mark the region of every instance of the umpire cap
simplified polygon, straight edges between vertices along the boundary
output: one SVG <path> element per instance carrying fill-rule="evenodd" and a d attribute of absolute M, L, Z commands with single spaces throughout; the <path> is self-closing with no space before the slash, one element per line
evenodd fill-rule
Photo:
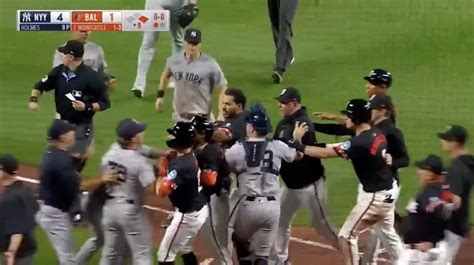
<path fill-rule="evenodd" d="M 383 69 L 373 69 L 369 74 L 369 75 L 364 77 L 363 79 L 369 82 L 374 85 L 380 86 L 381 85 L 385 85 L 386 87 L 390 87 L 392 83 L 392 77 L 391 73 Z"/>
<path fill-rule="evenodd" d="M 84 51 L 84 44 L 81 42 L 77 40 L 69 40 L 65 45 L 58 48 L 58 51 L 64 54 L 68 54 L 72 55 L 76 58 L 80 58 L 83 57 Z"/>
<path fill-rule="evenodd" d="M 246 122 L 252 125 L 259 135 L 266 135 L 272 131 L 272 126 L 271 121 L 264 107 L 260 104 L 255 104 L 250 107 L 250 109 L 247 113 L 245 119 Z"/>
<path fill-rule="evenodd" d="M 195 136 L 196 134 L 194 126 L 188 122 L 177 122 L 172 128 L 166 129 L 170 137 L 166 142 L 167 146 L 174 149 L 184 149 L 189 148 L 193 146 L 195 142 Z"/>
<path fill-rule="evenodd" d="M 371 120 L 371 108 L 370 103 L 363 99 L 351 99 L 346 105 L 345 109 L 341 110 L 341 114 L 343 114 L 347 116 L 355 125 L 368 122 Z"/>
<path fill-rule="evenodd" d="M 192 118 L 190 122 L 194 127 L 196 131 L 196 133 L 205 135 L 205 140 L 206 142 L 210 142 L 214 131 L 214 127 L 212 123 L 206 118 L 200 115 L 197 115 Z"/>

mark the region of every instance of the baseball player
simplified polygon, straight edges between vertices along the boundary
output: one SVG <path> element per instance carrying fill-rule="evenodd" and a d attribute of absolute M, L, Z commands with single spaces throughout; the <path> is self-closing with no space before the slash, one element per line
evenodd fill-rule
<path fill-rule="evenodd" d="M 146 0 L 145 7 L 146 10 L 170 10 L 170 28 L 172 55 L 177 54 L 181 52 L 183 47 L 183 36 L 184 28 L 192 22 L 198 16 L 198 11 L 197 0 Z M 160 32 L 154 32 L 146 31 L 143 35 L 142 43 L 138 54 L 137 71 L 132 90 L 132 92 L 136 98 L 142 98 L 144 94 L 147 80 L 147 74 L 154 56 L 156 45 Z M 169 87 L 174 87 L 170 83 Z"/>
<path fill-rule="evenodd" d="M 293 49 L 291 43 L 293 35 L 293 32 L 291 27 L 295 16 L 298 4 L 298 0 L 269 0 L 267 1 L 270 20 L 272 28 L 273 38 L 276 49 L 276 64 L 272 76 L 274 83 L 281 83 L 283 80 L 283 74 L 286 70 L 294 61 Z"/>
<path fill-rule="evenodd" d="M 115 76 L 108 74 L 108 66 L 106 61 L 104 52 L 102 48 L 99 44 L 89 41 L 91 31 L 74 31 L 73 34 L 73 39 L 77 40 L 84 44 L 84 48 L 83 63 L 91 68 L 97 72 L 103 77 L 105 82 L 107 86 L 107 91 L 111 92 L 115 89 L 117 80 Z M 61 58 L 63 57 L 62 53 L 56 50 L 53 57 L 53 68 L 63 63 Z"/>
<path fill-rule="evenodd" d="M 247 128 L 247 140 L 234 145 L 224 154 L 232 172 L 237 175 L 240 198 L 238 204 L 235 218 L 234 231 L 232 236 L 238 259 L 240 264 L 267 265 L 271 248 L 277 236 L 280 211 L 279 196 L 281 191 L 279 173 L 282 161 L 290 162 L 298 158 L 295 150 L 290 148 L 284 143 L 278 140 L 266 140 L 266 135 L 272 131 L 271 121 L 262 105 L 253 105 L 246 116 Z"/>
<path fill-rule="evenodd" d="M 161 75 L 160 84 L 155 105 L 156 111 L 161 111 L 165 90 L 167 89 L 170 78 L 174 76 L 175 86 L 173 98 L 173 112 L 172 119 L 174 122 L 181 121 L 189 121 L 196 115 L 200 115 L 212 120 L 212 92 L 216 89 L 220 89 L 219 106 L 222 101 L 222 96 L 227 87 L 227 81 L 218 63 L 211 57 L 201 52 L 201 31 L 197 29 L 187 29 L 185 33 L 185 51 L 173 55 L 167 59 L 165 69 Z M 218 108 L 220 113 L 222 108 Z"/>
<path fill-rule="evenodd" d="M 394 240 L 397 240 L 396 245 L 401 246 L 401 242 L 394 230 L 390 214 L 399 195 L 399 190 L 394 179 L 393 173 L 387 164 L 391 164 L 391 157 L 387 155 L 387 144 L 385 136 L 369 125 L 371 114 L 370 104 L 362 99 L 353 99 L 348 102 L 345 109 L 340 112 L 346 116 L 346 126 L 355 131 L 355 136 L 344 143 L 335 146 L 330 145 L 324 148 L 313 146 L 305 146 L 301 144 L 301 140 L 308 130 L 305 124 L 302 125 L 298 123 L 294 130 L 295 146 L 299 150 L 312 157 L 329 158 L 339 156 L 351 160 L 357 176 L 362 186 L 358 195 L 357 203 L 349 215 L 339 233 L 340 246 L 345 258 L 345 265 L 359 265 L 358 236 L 363 230 L 378 226 L 388 231 L 393 230 Z M 392 261 L 397 261 L 400 254 L 398 251 L 390 253 Z"/>
<path fill-rule="evenodd" d="M 158 250 L 158 263 L 161 265 L 168 265 L 175 264 L 176 254 L 181 253 L 185 265 L 197 265 L 197 259 L 192 250 L 192 244 L 196 235 L 206 221 L 209 215 L 209 211 L 206 202 L 201 192 L 202 188 L 201 183 L 208 185 L 216 181 L 214 174 L 201 174 L 196 158 L 191 149 L 195 143 L 195 130 L 191 123 L 182 122 L 178 122 L 171 128 L 167 130 L 169 134 L 169 138 L 166 142 L 168 147 L 176 150 L 176 157 L 170 162 L 167 176 L 159 179 L 156 185 L 156 192 L 160 197 L 164 197 L 168 196 L 175 210 L 172 222 L 167 228 Z"/>
<path fill-rule="evenodd" d="M 113 265 L 118 263 L 117 259 L 122 256 L 123 246 L 123 242 L 127 242 L 130 249 L 134 264 L 149 265 L 153 264 L 151 250 L 152 250 L 151 227 L 147 216 L 143 208 L 146 190 L 154 191 L 154 183 L 156 179 L 151 165 L 147 163 L 146 159 L 139 151 L 144 139 L 146 125 L 135 120 L 131 119 L 123 119 L 117 126 L 116 131 L 118 138 L 117 142 L 109 149 L 103 157 L 101 163 L 102 170 L 111 169 L 118 171 L 117 185 L 107 187 L 107 192 L 109 196 L 105 203 L 103 210 L 104 245 L 102 251 L 100 265 L 106 265 L 110 264 Z"/>
<path fill-rule="evenodd" d="M 335 248 L 339 248 L 337 230 L 329 218 L 327 203 L 326 188 L 325 171 L 320 159 L 307 156 L 305 156 L 300 160 L 289 163 L 283 162 L 280 172 L 285 185 L 281 198 L 281 211 L 278 232 L 278 236 L 273 248 L 272 255 L 272 260 L 276 261 L 276 264 L 289 264 L 288 251 L 291 233 L 291 222 L 295 215 L 298 209 L 305 207 L 310 209 L 313 224 L 317 232 L 326 238 Z M 283 118 L 278 124 L 274 134 L 274 138 L 282 141 L 287 142 L 293 139 L 293 132 L 296 121 L 305 122 L 311 125 L 311 121 L 306 113 L 306 108 L 301 105 L 301 96 L 298 90 L 292 87 L 289 87 L 282 90 L 279 96 L 275 98 L 279 103 L 279 108 Z M 309 128 L 309 131 L 303 139 L 303 143 L 309 145 L 316 145 L 317 142 L 313 128 Z"/>
<path fill-rule="evenodd" d="M 203 227 L 203 229 L 206 233 L 207 239 L 211 244 L 211 248 L 214 253 L 214 258 L 218 264 L 228 265 L 232 264 L 232 255 L 228 245 L 229 240 L 228 229 L 229 207 L 229 197 L 228 195 L 231 181 L 227 163 L 225 162 L 223 151 L 219 145 L 215 143 L 211 143 L 214 132 L 213 124 L 205 118 L 200 116 L 195 116 L 191 121 L 196 131 L 196 141 L 194 151 L 201 171 L 201 175 L 212 174 L 216 175 L 216 183 L 209 183 L 213 185 L 204 184 L 201 193 L 203 194 L 209 209 L 209 217 Z M 201 176 L 201 179 L 206 178 L 206 176 Z"/>
<path fill-rule="evenodd" d="M 470 231 L 469 219 L 470 199 L 471 190 L 474 183 L 474 157 L 466 146 L 469 137 L 467 129 L 459 125 L 451 125 L 443 132 L 437 135 L 441 139 L 442 149 L 447 152 L 452 159 L 451 167 L 448 171 L 446 177 L 446 182 L 450 187 L 453 193 L 461 198 L 462 201 L 461 208 L 453 212 L 448 224 L 445 241 L 447 242 L 447 260 L 448 264 L 453 264 L 456 256 L 460 248 L 465 237 L 469 237 Z"/>
<path fill-rule="evenodd" d="M 61 265 L 67 265 L 78 264 L 74 251 L 72 233 L 72 224 L 68 212 L 72 206 L 80 191 L 92 190 L 102 185 L 115 183 L 116 177 L 114 169 L 106 171 L 100 179 L 86 180 L 82 181 L 77 171 L 75 170 L 72 157 L 68 150 L 74 144 L 75 138 L 75 126 L 63 120 L 54 120 L 48 131 L 48 135 L 49 145 L 43 155 L 41 166 L 39 193 L 40 209 L 36 216 L 36 219 L 41 228 L 46 231 L 50 241 Z"/>
<path fill-rule="evenodd" d="M 422 190 L 417 194 L 415 199 L 411 199 L 407 207 L 408 215 L 404 219 L 402 232 L 405 245 L 405 249 L 398 262 L 399 265 L 413 264 L 432 265 L 443 265 L 447 264 L 447 243 L 444 239 L 445 235 L 445 228 L 448 224 L 452 211 L 459 208 L 461 204 L 461 199 L 450 191 L 448 185 L 443 185 L 444 181 L 443 174 L 445 174 L 441 159 L 435 155 L 430 155 L 423 160 L 416 163 L 418 168 L 417 172 L 422 188 Z"/>

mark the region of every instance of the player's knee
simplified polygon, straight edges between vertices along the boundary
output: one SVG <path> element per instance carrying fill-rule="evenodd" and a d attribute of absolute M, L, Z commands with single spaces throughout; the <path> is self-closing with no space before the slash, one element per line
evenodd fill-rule
<path fill-rule="evenodd" d="M 197 258 L 193 252 L 188 253 L 184 254 L 180 257 L 182 257 L 183 263 L 185 265 L 198 265 L 198 263 Z"/>
<path fill-rule="evenodd" d="M 253 260 L 253 265 L 268 265 L 268 257 L 256 257 L 254 261 Z"/>

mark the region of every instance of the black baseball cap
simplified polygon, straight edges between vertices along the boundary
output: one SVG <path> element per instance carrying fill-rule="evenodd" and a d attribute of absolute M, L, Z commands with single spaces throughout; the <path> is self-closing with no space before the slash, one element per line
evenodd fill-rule
<path fill-rule="evenodd" d="M 116 128 L 116 133 L 119 138 L 126 141 L 129 141 L 138 134 L 146 130 L 147 125 L 144 123 L 138 122 L 137 120 L 129 118 L 128 118 L 121 120 L 118 124 Z"/>
<path fill-rule="evenodd" d="M 5 154 L 0 157 L 0 169 L 4 171 L 6 173 L 10 175 L 14 175 L 17 173 L 19 166 L 19 164 L 17 160 L 13 155 L 9 154 Z"/>
<path fill-rule="evenodd" d="M 383 69 L 377 68 L 378 69 L 374 69 L 366 76 L 363 79 L 371 83 L 371 84 L 379 86 L 380 85 L 384 85 L 388 87 L 390 87 L 392 83 L 392 74 L 387 71 Z"/>
<path fill-rule="evenodd" d="M 184 40 L 189 43 L 193 44 L 197 44 L 201 43 L 201 31 L 197 29 L 190 28 L 185 31 L 185 33 Z"/>
<path fill-rule="evenodd" d="M 74 131 L 76 128 L 76 126 L 64 120 L 55 119 L 52 123 L 48 130 L 48 140 L 55 140 L 59 139 L 60 136 L 71 131 Z"/>
<path fill-rule="evenodd" d="M 446 174 L 446 170 L 445 170 L 441 159 L 438 155 L 430 154 L 424 159 L 415 163 L 415 167 L 416 166 L 420 169 L 428 170 L 434 173 L 439 175 L 443 175 Z"/>
<path fill-rule="evenodd" d="M 72 55 L 76 58 L 79 58 L 83 56 L 84 52 L 84 44 L 81 42 L 77 40 L 69 40 L 65 45 L 58 48 L 58 51 L 64 54 L 68 54 Z"/>
<path fill-rule="evenodd" d="M 370 104 L 372 109 L 382 109 L 393 110 L 393 104 L 392 100 L 390 96 L 386 96 L 376 95 L 370 99 Z"/>
<path fill-rule="evenodd" d="M 278 97 L 275 97 L 275 99 L 282 103 L 286 104 L 291 102 L 294 101 L 298 102 L 299 104 L 301 101 L 301 97 L 300 93 L 296 88 L 292 87 L 288 87 L 283 89 Z"/>
<path fill-rule="evenodd" d="M 468 133 L 466 129 L 462 126 L 458 125 L 448 125 L 446 131 L 442 133 L 438 133 L 437 136 L 441 139 L 448 141 L 452 141 L 464 144 L 467 141 L 468 137 Z"/>

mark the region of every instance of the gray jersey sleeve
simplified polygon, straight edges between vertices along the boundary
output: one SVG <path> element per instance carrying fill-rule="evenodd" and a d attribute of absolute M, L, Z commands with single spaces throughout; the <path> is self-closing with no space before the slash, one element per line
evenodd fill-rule
<path fill-rule="evenodd" d="M 239 161 L 242 160 L 242 157 L 245 157 L 245 152 L 241 143 L 235 143 L 230 149 L 226 150 L 225 155 L 226 160 L 229 166 L 233 172 L 239 171 Z"/>
<path fill-rule="evenodd" d="M 291 163 L 292 162 L 293 162 L 296 157 L 296 150 L 292 148 L 291 148 L 286 144 L 283 142 L 279 140 L 274 140 L 275 146 L 277 149 L 279 154 L 283 155 L 282 156 L 281 158 L 287 162 Z"/>
<path fill-rule="evenodd" d="M 155 174 L 154 174 L 152 166 L 145 161 L 144 162 L 139 173 L 139 180 L 143 188 L 144 187 L 145 188 L 146 187 L 155 181 Z"/>
<path fill-rule="evenodd" d="M 164 71 L 165 73 L 166 71 L 167 77 L 171 77 L 173 75 L 172 64 L 172 57 L 168 57 L 170 58 L 167 58 Z"/>
<path fill-rule="evenodd" d="M 211 87 L 214 88 L 218 88 L 228 84 L 226 83 L 228 83 L 221 68 L 218 63 L 214 60 L 212 68 L 213 68 L 211 79 Z"/>

